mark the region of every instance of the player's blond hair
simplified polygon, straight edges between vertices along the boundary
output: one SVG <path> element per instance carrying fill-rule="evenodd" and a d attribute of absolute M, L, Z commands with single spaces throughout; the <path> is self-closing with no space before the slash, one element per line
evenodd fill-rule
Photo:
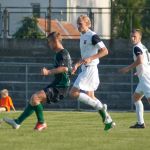
<path fill-rule="evenodd" d="M 90 28 L 91 26 L 91 22 L 90 18 L 86 15 L 80 15 L 77 20 L 77 24 L 79 21 L 83 21 L 86 22 L 88 27 Z"/>
<path fill-rule="evenodd" d="M 60 33 L 56 31 L 49 33 L 49 35 L 47 37 L 48 40 L 56 40 L 57 39 L 61 42 L 62 41 L 62 37 Z"/>
<path fill-rule="evenodd" d="M 0 91 L 0 94 L 4 96 L 5 97 L 9 95 L 9 93 L 7 89 L 4 89 Z"/>

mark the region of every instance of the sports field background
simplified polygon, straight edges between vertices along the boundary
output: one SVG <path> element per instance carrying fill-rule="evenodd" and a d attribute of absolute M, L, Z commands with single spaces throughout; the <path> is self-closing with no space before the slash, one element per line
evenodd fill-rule
<path fill-rule="evenodd" d="M 120 112 L 114 113 L 116 112 L 110 112 L 117 125 L 115 128 L 108 132 L 103 131 L 103 125 L 99 116 L 96 112 L 65 112 L 61 111 L 57 112 L 51 111 L 49 112 L 44 112 L 45 118 L 48 125 L 47 129 L 41 132 L 34 131 L 33 129 L 36 123 L 36 119 L 34 115 L 27 119 L 23 124 L 19 130 L 15 130 L 5 123 L 0 124 L 0 150 L 11 150 L 9 149 L 16 150 L 149 150 L 150 148 L 150 112 L 145 113 L 145 117 L 147 128 L 145 129 L 129 129 L 129 126 L 135 122 L 135 113 Z M 15 118 L 22 112 L 17 112 L 15 113 L 4 113 L 0 114 L 0 118 L 5 117 Z"/>

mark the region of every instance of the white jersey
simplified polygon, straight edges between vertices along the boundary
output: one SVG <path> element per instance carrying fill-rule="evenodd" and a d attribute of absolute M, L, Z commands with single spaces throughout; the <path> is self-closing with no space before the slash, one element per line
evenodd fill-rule
<path fill-rule="evenodd" d="M 104 43 L 102 42 L 95 32 L 94 32 L 89 29 L 86 33 L 82 34 L 81 33 L 80 40 L 80 45 L 81 55 L 82 59 L 84 59 L 94 55 L 98 53 L 98 50 L 105 47 Z M 92 60 L 92 62 L 86 65 L 97 65 L 99 63 L 99 59 L 94 59 L 96 60 Z"/>
<path fill-rule="evenodd" d="M 134 45 L 133 50 L 133 55 L 134 61 L 136 60 L 138 55 L 143 55 L 143 63 L 137 66 L 136 69 L 138 77 L 141 77 L 143 75 L 150 75 L 150 53 L 149 53 L 147 48 L 140 42 L 141 43 L 137 43 L 139 44 Z"/>

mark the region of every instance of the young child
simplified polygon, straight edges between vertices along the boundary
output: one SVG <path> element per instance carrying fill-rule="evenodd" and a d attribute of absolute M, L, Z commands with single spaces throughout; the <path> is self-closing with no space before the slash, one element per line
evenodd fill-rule
<path fill-rule="evenodd" d="M 12 101 L 11 96 L 10 98 L 9 93 L 7 89 L 3 89 L 2 91 L 1 89 L 0 95 L 1 93 L 0 104 L 0 112 L 8 111 L 9 112 L 11 108 L 15 111 L 15 108 Z"/>

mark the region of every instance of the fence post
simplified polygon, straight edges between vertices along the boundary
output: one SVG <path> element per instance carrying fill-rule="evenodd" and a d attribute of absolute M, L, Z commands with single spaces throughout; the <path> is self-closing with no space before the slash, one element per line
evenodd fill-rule
<path fill-rule="evenodd" d="M 7 39 L 8 33 L 8 19 L 7 21 L 8 17 L 8 12 L 6 8 L 5 8 L 3 12 L 3 38 L 6 39 Z"/>
<path fill-rule="evenodd" d="M 25 68 L 25 91 L 26 89 L 25 93 L 26 101 L 26 106 L 28 103 L 28 65 L 26 63 Z"/>
<path fill-rule="evenodd" d="M 80 111 L 80 102 L 81 101 L 77 100 L 77 110 Z"/>
<path fill-rule="evenodd" d="M 47 25 L 47 32 L 50 33 L 51 31 L 51 8 L 52 10 L 51 5 L 51 0 L 49 0 L 48 12 Z"/>
<path fill-rule="evenodd" d="M 132 69 L 130 74 L 131 78 L 131 110 L 132 112 L 134 108 L 133 107 L 133 91 L 134 93 L 133 88 L 134 83 L 133 78 L 133 71 Z"/>
<path fill-rule="evenodd" d="M 91 8 L 89 8 L 89 17 L 91 21 L 91 29 L 94 30 L 94 15 Z"/>

